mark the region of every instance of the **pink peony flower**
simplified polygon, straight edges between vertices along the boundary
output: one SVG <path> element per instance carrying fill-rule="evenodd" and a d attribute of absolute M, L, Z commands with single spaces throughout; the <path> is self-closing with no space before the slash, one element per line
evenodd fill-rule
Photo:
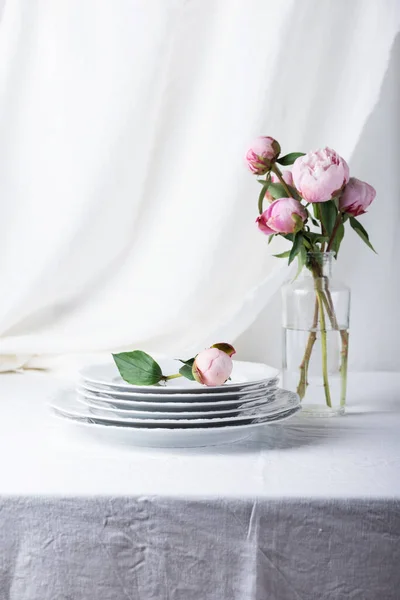
<path fill-rule="evenodd" d="M 279 156 L 280 150 L 280 146 L 278 142 L 271 137 L 265 136 L 260 136 L 254 140 L 253 144 L 246 154 L 245 158 L 249 169 L 253 174 L 262 175 L 266 173 L 270 168 L 273 161 Z"/>
<path fill-rule="evenodd" d="M 376 195 L 375 189 L 367 183 L 355 178 L 351 178 L 347 184 L 339 201 L 340 211 L 348 213 L 353 216 L 358 216 L 364 214 L 369 205 L 372 203 Z"/>
<path fill-rule="evenodd" d="M 319 202 L 324 202 L 329 200 L 340 192 L 349 179 L 349 168 L 345 160 L 338 155 L 335 151 L 329 148 L 325 148 L 314 152 L 310 152 L 303 156 L 298 158 L 294 163 L 292 169 L 293 182 L 302 197 L 308 202 L 314 203 Z"/>
<path fill-rule="evenodd" d="M 298 219 L 293 215 L 298 215 L 303 222 L 307 219 L 307 213 L 304 207 L 296 200 L 292 198 L 281 198 L 276 200 L 258 217 L 256 221 L 260 230 L 267 235 L 278 233 L 288 234 L 297 231 L 299 228 Z"/>
<path fill-rule="evenodd" d="M 192 370 L 194 378 L 200 383 L 204 384 L 207 386 L 216 386 L 224 384 L 229 378 L 231 374 L 233 366 L 232 358 L 225 352 L 217 348 L 210 348 L 199 353 L 195 359 Z"/>
<path fill-rule="evenodd" d="M 284 180 L 289 186 L 293 186 L 293 181 L 292 174 L 290 170 L 282 171 L 282 175 Z M 269 203 L 274 201 L 274 199 L 267 189 L 267 191 L 265 195 L 265 197 Z M 271 182 L 274 183 L 280 183 L 279 179 L 273 172 L 271 175 Z"/>

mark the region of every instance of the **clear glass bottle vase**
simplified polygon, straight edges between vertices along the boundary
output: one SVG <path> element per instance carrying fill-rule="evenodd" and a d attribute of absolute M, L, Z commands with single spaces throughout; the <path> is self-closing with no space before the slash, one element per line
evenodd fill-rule
<path fill-rule="evenodd" d="M 283 339 L 283 387 L 297 392 L 302 400 L 303 412 L 317 416 L 331 416 L 345 414 L 348 352 L 349 334 L 350 290 L 343 284 L 333 279 L 331 275 L 334 252 L 308 253 L 306 265 L 298 277 L 286 283 L 282 289 L 283 308 L 282 313 Z"/>

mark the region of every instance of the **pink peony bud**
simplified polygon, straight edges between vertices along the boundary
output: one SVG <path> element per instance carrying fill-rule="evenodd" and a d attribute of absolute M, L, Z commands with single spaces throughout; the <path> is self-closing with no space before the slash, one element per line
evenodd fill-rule
<path fill-rule="evenodd" d="M 260 175 L 264 175 L 270 168 L 273 161 L 279 156 L 280 150 L 280 146 L 278 142 L 271 137 L 265 136 L 260 136 L 254 140 L 253 144 L 246 154 L 245 158 L 249 169 L 253 174 Z"/>
<path fill-rule="evenodd" d="M 224 384 L 229 378 L 232 372 L 233 364 L 231 357 L 225 352 L 217 348 L 210 348 L 199 353 L 196 357 L 193 365 L 192 372 L 195 380 L 207 386 L 218 386 Z"/>
<path fill-rule="evenodd" d="M 349 168 L 345 160 L 338 155 L 335 151 L 329 148 L 325 148 L 314 152 L 310 152 L 303 156 L 298 158 L 294 163 L 292 169 L 293 182 L 300 194 L 309 203 L 324 202 L 329 200 L 340 192 L 349 179 Z"/>
<path fill-rule="evenodd" d="M 290 185 L 288 186 L 293 186 L 293 181 L 292 174 L 290 170 L 287 170 L 282 172 L 282 176 L 286 184 Z M 271 182 L 274 183 L 280 183 L 279 178 L 273 173 L 272 172 L 271 178 Z M 274 200 L 273 196 L 267 191 L 265 197 L 268 202 L 273 202 Z"/>
<path fill-rule="evenodd" d="M 367 183 L 355 178 L 351 178 L 347 184 L 339 201 L 340 211 L 348 213 L 353 216 L 358 216 L 364 214 L 369 205 L 372 203 L 376 195 L 375 189 Z"/>
<path fill-rule="evenodd" d="M 307 218 L 307 213 L 304 207 L 296 200 L 292 198 L 281 198 L 276 200 L 258 217 L 256 221 L 260 230 L 267 235 L 278 233 L 288 234 L 293 233 L 299 229 L 298 223 L 299 217 L 303 223 Z"/>

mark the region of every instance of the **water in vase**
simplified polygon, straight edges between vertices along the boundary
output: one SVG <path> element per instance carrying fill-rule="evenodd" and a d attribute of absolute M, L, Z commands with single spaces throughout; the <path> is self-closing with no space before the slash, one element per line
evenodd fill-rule
<path fill-rule="evenodd" d="M 322 356 L 321 333 L 320 329 L 310 330 L 294 329 L 283 326 L 283 388 L 298 392 L 302 374 L 305 378 L 304 369 L 305 365 L 308 371 L 306 377 L 308 384 L 305 389 L 305 394 L 302 401 L 303 407 L 303 413 L 309 412 L 314 414 L 329 415 L 342 414 L 344 410 L 342 398 L 343 390 L 343 379 L 341 375 L 341 362 L 342 332 L 337 330 L 326 330 L 326 338 L 327 370 L 329 385 L 328 398 L 324 385 L 322 366 Z M 307 366 L 304 360 L 305 350 L 312 334 L 312 350 Z"/>

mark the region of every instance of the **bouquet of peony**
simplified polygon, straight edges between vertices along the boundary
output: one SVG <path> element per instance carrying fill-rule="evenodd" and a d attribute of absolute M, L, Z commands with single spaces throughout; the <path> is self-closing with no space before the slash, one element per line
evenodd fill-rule
<path fill-rule="evenodd" d="M 357 218 L 364 213 L 376 196 L 374 188 L 367 183 L 349 176 L 349 168 L 345 160 L 330 148 L 305 153 L 296 152 L 281 156 L 280 144 L 271 137 L 262 136 L 256 139 L 246 154 L 246 160 L 249 170 L 256 175 L 261 186 L 258 202 L 259 215 L 256 222 L 260 231 L 269 237 L 269 243 L 276 235 L 284 238 L 292 244 L 289 250 L 275 256 L 288 259 L 289 265 L 296 257 L 299 264 L 299 272 L 305 267 L 311 271 L 315 282 L 315 296 L 314 327 L 320 322 L 323 376 L 327 405 L 330 406 L 327 360 L 326 355 L 326 322 L 328 318 L 331 328 L 339 331 L 342 343 L 340 372 L 343 380 L 342 390 L 345 395 L 346 383 L 348 344 L 348 332 L 339 328 L 328 283 L 323 275 L 322 266 L 317 258 L 320 253 L 333 251 L 336 259 L 348 224 L 373 251 L 368 234 Z M 307 373 L 315 338 L 315 332 L 311 329 L 301 363 L 297 391 L 303 399 L 308 384 Z M 282 171 L 281 167 L 290 167 L 291 169 Z"/>

